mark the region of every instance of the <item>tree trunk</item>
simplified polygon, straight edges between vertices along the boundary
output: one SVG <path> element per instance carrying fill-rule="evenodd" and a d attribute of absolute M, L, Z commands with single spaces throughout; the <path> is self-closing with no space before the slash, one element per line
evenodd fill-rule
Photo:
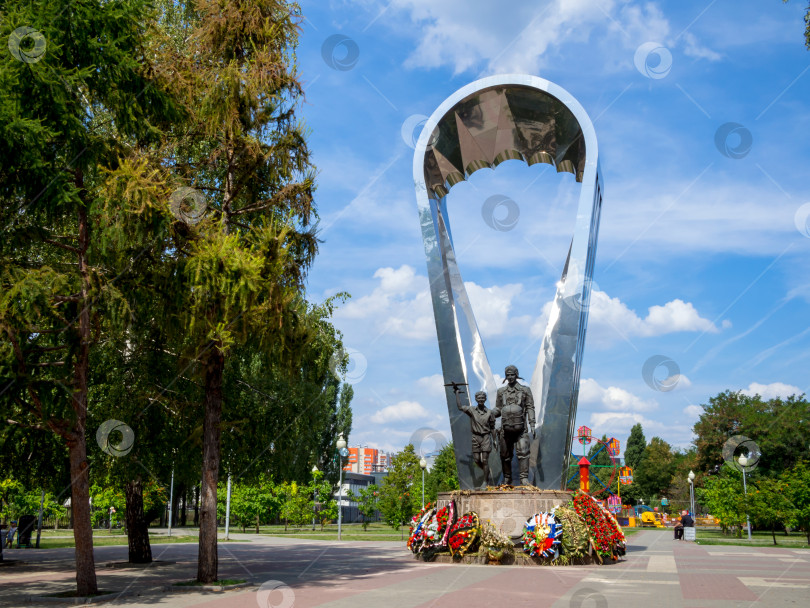
<path fill-rule="evenodd" d="M 174 493 L 173 500 L 171 507 L 173 515 L 173 526 L 177 526 L 179 522 L 179 506 L 182 490 L 183 492 L 183 484 L 178 484 L 177 491 Z"/>
<path fill-rule="evenodd" d="M 140 476 L 136 480 L 128 482 L 125 487 L 126 503 L 126 525 L 128 537 L 129 563 L 147 564 L 152 562 L 152 555 L 148 531 L 148 525 L 145 519 L 143 507 L 143 488 Z"/>
<path fill-rule="evenodd" d="M 78 271 L 81 277 L 80 294 L 80 310 L 78 318 L 78 348 L 74 370 L 72 403 L 75 419 L 68 441 L 72 493 L 71 502 L 74 514 L 74 530 L 77 591 L 79 595 L 85 596 L 98 592 L 94 561 L 92 528 L 90 514 L 90 502 L 85 430 L 87 410 L 89 364 L 89 350 L 91 339 L 90 308 L 90 280 L 87 262 L 87 254 L 90 240 L 89 233 L 90 229 L 86 207 L 80 207 L 78 213 Z M 83 191 L 83 175 L 77 171 L 76 183 Z"/>
<path fill-rule="evenodd" d="M 222 382 L 224 370 L 224 357 L 218 346 L 214 344 L 206 362 L 204 381 L 205 390 L 203 432 L 203 454 L 198 563 L 197 582 L 210 583 L 217 580 L 218 563 L 217 546 L 217 488 L 220 453 L 220 429 L 222 406 Z"/>
<path fill-rule="evenodd" d="M 773 544 L 777 546 L 777 542 L 775 536 L 775 522 L 773 522 L 772 525 L 772 532 Z"/>
<path fill-rule="evenodd" d="M 259 534 L 260 530 L 260 518 L 258 514 L 257 513 L 256 520 L 256 534 Z"/>
<path fill-rule="evenodd" d="M 195 527 L 199 526 L 199 504 L 200 490 L 199 486 L 195 486 L 194 491 L 194 525 Z"/>
<path fill-rule="evenodd" d="M 180 513 L 179 524 L 181 527 L 185 527 L 187 523 L 187 500 L 188 492 L 185 483 L 181 483 L 182 493 L 182 501 L 183 507 Z"/>
<path fill-rule="evenodd" d="M 71 502 L 73 514 L 77 591 L 80 596 L 85 596 L 98 593 L 93 550 L 93 533 L 91 523 L 89 485 L 87 470 L 86 449 L 85 436 L 83 427 L 80 431 L 75 431 L 73 437 L 68 441 L 70 468 L 72 483 Z"/>

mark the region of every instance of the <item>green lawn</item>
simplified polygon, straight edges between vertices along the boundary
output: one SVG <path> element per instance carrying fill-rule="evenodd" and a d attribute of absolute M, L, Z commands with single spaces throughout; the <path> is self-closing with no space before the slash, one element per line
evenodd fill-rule
<path fill-rule="evenodd" d="M 723 533 L 719 530 L 698 528 L 696 536 L 698 544 L 707 545 L 728 545 L 747 546 L 770 547 L 774 546 L 772 534 L 767 531 L 752 531 L 752 541 L 748 540 L 746 531 L 741 538 L 721 534 Z M 787 536 L 782 532 L 776 532 L 776 538 L 777 546 L 792 548 L 797 548 L 810 549 L 810 545 L 808 545 L 806 536 L 802 533 L 793 533 Z"/>
<path fill-rule="evenodd" d="M 40 543 L 40 549 L 47 549 L 75 547 L 74 538 L 47 538 L 43 536 Z M 93 539 L 94 546 L 104 546 L 127 545 L 127 537 L 124 535 L 107 536 L 96 533 Z M 150 535 L 150 544 L 169 543 L 181 543 L 198 542 L 197 536 L 176 536 L 168 537 L 164 535 Z"/>

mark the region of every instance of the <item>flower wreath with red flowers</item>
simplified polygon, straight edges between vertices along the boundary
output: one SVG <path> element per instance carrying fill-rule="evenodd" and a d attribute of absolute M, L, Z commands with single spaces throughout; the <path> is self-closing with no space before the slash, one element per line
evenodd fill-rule
<path fill-rule="evenodd" d="M 451 500 L 448 504 L 437 511 L 429 518 L 423 528 L 423 533 L 424 537 L 420 546 L 418 552 L 422 553 L 425 560 L 429 560 L 434 554 L 447 549 L 449 532 L 456 520 L 455 509 L 455 503 Z"/>
<path fill-rule="evenodd" d="M 478 514 L 471 511 L 466 513 L 456 521 L 450 529 L 448 539 L 448 545 L 453 556 L 463 556 L 473 545 L 478 538 L 480 533 L 480 520 Z"/>
<path fill-rule="evenodd" d="M 589 494 L 578 490 L 573 499 L 573 508 L 585 522 L 590 533 L 592 547 L 601 557 L 610 557 L 614 560 L 625 553 L 626 541 L 623 533 L 614 516 Z"/>
<path fill-rule="evenodd" d="M 524 551 L 533 557 L 549 558 L 553 561 L 559 557 L 560 543 L 560 538 L 563 532 L 561 524 L 557 521 L 552 513 L 539 513 L 529 518 L 524 525 L 523 546 Z"/>

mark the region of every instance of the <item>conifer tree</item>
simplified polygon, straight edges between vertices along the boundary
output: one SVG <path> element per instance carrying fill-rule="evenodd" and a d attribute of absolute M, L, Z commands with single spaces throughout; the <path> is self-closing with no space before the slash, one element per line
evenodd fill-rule
<path fill-rule="evenodd" d="M 165 123 L 178 117 L 157 73 L 149 67 L 146 36 L 150 21 L 147 1 L 103 2 L 96 0 L 4 1 L 0 46 L 10 52 L 0 53 L 0 158 L 4 158 L 0 173 L 0 340 L 0 406 L 10 423 L 36 431 L 49 430 L 65 441 L 69 455 L 78 594 L 97 593 L 90 518 L 86 431 L 91 349 L 105 331 L 126 319 L 126 302 L 116 287 L 115 278 L 95 257 L 103 235 L 97 224 L 98 194 L 108 171 L 115 168 L 124 138 L 144 145 L 159 138 Z"/>

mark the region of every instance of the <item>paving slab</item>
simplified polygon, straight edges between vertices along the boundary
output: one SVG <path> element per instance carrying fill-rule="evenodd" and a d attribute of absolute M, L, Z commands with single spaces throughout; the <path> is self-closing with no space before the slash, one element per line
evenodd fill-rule
<path fill-rule="evenodd" d="M 631 535 L 625 560 L 605 565 L 532 567 L 426 563 L 414 559 L 401 542 L 350 542 L 318 541 L 245 534 L 236 537 L 243 542 L 219 543 L 219 577 L 247 579 L 252 587 L 219 592 L 187 591 L 180 593 L 165 590 L 168 585 L 195 577 L 197 550 L 196 544 L 153 544 L 153 555 L 162 565 L 136 568 L 104 567 L 109 564 L 126 560 L 127 546 L 108 546 L 95 548 L 99 587 L 130 594 L 104 604 L 108 606 L 194 608 L 485 608 L 521 607 L 574 608 L 597 607 L 648 608 L 652 606 L 703 608 L 806 606 L 810 603 L 810 551 L 764 547 L 704 546 L 672 539 L 670 533 L 650 530 Z M 75 588 L 73 549 L 15 550 L 7 557 L 24 560 L 26 564 L 0 569 L 0 607 L 48 605 L 32 598 Z"/>

